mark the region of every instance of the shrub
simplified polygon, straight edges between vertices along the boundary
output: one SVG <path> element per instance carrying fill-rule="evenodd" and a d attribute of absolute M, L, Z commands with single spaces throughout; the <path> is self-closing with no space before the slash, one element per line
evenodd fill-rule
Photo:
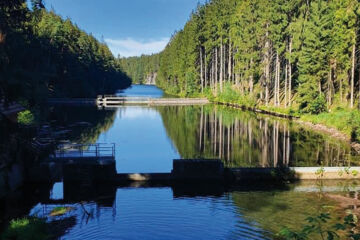
<path fill-rule="evenodd" d="M 320 94 L 317 98 L 308 105 L 308 108 L 305 108 L 305 113 L 318 114 L 323 113 L 321 112 L 326 112 L 326 100 L 324 94 Z"/>
<path fill-rule="evenodd" d="M 347 239 L 352 240 L 356 240 L 360 239 L 360 235 L 356 228 L 358 225 L 358 220 L 357 216 L 351 213 L 345 216 L 342 222 L 339 222 L 332 226 L 326 227 L 325 225 L 331 218 L 330 213 L 321 213 L 316 216 L 310 216 L 306 218 L 307 225 L 306 223 L 300 231 L 294 231 L 288 228 L 283 228 L 277 235 L 287 240 L 296 240 L 319 239 L 326 239 L 330 240 L 337 239 L 343 239 L 341 235 L 345 233 Z"/>
<path fill-rule="evenodd" d="M 232 88 L 231 84 L 225 84 L 223 91 L 219 95 L 218 93 L 217 100 L 218 100 L 222 102 L 229 103 L 235 103 L 243 106 L 250 107 L 252 108 L 256 106 L 256 101 L 254 96 L 248 95 L 244 95 L 238 92 L 234 89 Z"/>
<path fill-rule="evenodd" d="M 30 112 L 32 111 L 26 110 L 25 111 L 19 112 L 17 118 L 18 123 L 24 125 L 30 125 L 34 123 L 34 115 Z"/>
<path fill-rule="evenodd" d="M 8 227 L 4 232 L 1 239 L 4 240 L 45 240 L 49 238 L 49 235 L 47 225 L 45 220 L 43 219 L 32 217 L 27 217 L 29 218 L 24 218 L 11 221 Z"/>

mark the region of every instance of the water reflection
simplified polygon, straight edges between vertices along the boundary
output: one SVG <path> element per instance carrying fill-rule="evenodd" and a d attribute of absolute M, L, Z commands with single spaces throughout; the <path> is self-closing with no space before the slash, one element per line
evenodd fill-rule
<path fill-rule="evenodd" d="M 180 186 L 148 188 L 144 187 L 127 187 L 121 188 L 98 186 L 92 186 L 92 188 L 82 188 L 85 186 L 64 185 L 64 200 L 55 200 L 43 198 L 40 203 L 31 209 L 30 214 L 46 218 L 51 223 L 65 221 L 66 230 L 60 239 L 193 239 L 271 239 L 285 226 L 296 230 L 300 228 L 306 217 L 315 215 L 322 211 L 322 207 L 326 204 L 333 217 L 328 224 L 332 225 L 338 215 L 336 202 L 328 198 L 319 197 L 319 192 L 307 192 L 306 189 L 318 189 L 315 182 L 303 182 L 297 184 L 271 188 L 267 186 L 254 184 L 234 187 L 228 191 L 222 186 Z M 66 206 L 74 209 L 62 216 L 53 217 L 49 214 L 56 206 Z M 327 187 L 336 193 L 342 190 L 335 181 Z M 80 193 L 79 189 L 84 189 Z"/>
<path fill-rule="evenodd" d="M 45 110 L 47 111 L 42 114 L 44 117 L 43 121 L 47 122 L 50 127 L 50 133 L 48 130 L 44 133 L 46 137 L 52 137 L 63 140 L 67 140 L 78 143 L 95 143 L 101 133 L 109 130 L 113 124 L 116 117 L 116 110 L 100 110 L 93 106 L 63 106 L 57 105 Z"/>
<path fill-rule="evenodd" d="M 75 123 L 89 122 L 90 124 L 83 127 L 73 127 L 68 137 L 73 141 L 83 143 L 116 143 L 116 167 L 118 172 L 169 172 L 172 168 L 172 160 L 178 158 L 221 158 L 227 167 L 267 167 L 290 166 L 344 166 L 357 165 L 360 156 L 351 156 L 351 148 L 348 143 L 314 132 L 294 122 L 278 118 L 212 105 L 203 106 L 161 106 L 157 107 L 143 106 L 124 106 L 112 111 L 97 110 L 93 107 L 60 108 L 52 114 L 53 119 L 57 119 L 57 125 L 64 126 L 71 126 Z M 89 116 L 85 118 L 80 116 Z"/>
<path fill-rule="evenodd" d="M 102 143 L 116 143 L 116 168 L 119 173 L 140 172 L 144 173 L 151 172 L 170 172 L 172 168 L 172 160 L 180 157 L 176 149 L 169 138 L 164 127 L 160 113 L 154 108 L 143 106 L 124 106 L 117 109 L 116 118 L 111 128 L 99 135 L 97 142 Z"/>
<path fill-rule="evenodd" d="M 203 106 L 161 106 L 157 107 L 145 106 L 123 106 L 115 110 L 106 111 L 98 110 L 94 107 L 57 107 L 50 110 L 52 118 L 56 120 L 56 125 L 65 126 L 71 126 L 78 122 L 89 122 L 90 126 L 77 130 L 73 128 L 70 140 L 85 143 L 116 143 L 117 172 L 169 172 L 172 168 L 172 159 L 177 158 L 221 158 L 227 167 L 266 167 L 289 166 L 343 166 L 356 165 L 360 157 L 351 155 L 351 148 L 348 143 L 317 133 L 306 128 L 297 123 L 282 119 L 245 111 L 237 110 L 222 106 L 210 105 Z M 164 93 L 154 86 L 142 86 L 138 85 L 119 93 L 125 96 L 139 96 L 162 97 Z"/>
<path fill-rule="evenodd" d="M 164 92 L 160 89 L 155 86 L 151 85 L 132 85 L 132 86 L 124 90 L 121 90 L 117 92 L 118 97 L 119 96 L 134 97 L 141 97 L 156 98 L 160 98 L 164 96 Z"/>
<path fill-rule="evenodd" d="M 183 158 L 203 157 L 208 158 L 221 158 L 227 167 L 267 167 L 290 166 L 345 166 L 352 165 L 359 156 L 351 156 L 351 148 L 349 144 L 306 129 L 300 125 L 286 120 L 232 109 L 220 106 L 206 105 L 208 106 L 162 107 L 157 108 L 161 115 L 168 134 Z"/>

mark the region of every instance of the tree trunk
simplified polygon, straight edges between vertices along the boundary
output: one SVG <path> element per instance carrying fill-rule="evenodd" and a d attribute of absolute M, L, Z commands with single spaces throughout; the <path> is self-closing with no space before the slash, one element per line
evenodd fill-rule
<path fill-rule="evenodd" d="M 269 34 L 268 30 L 266 33 L 265 54 L 265 98 L 266 106 L 270 105 L 269 104 L 269 85 L 268 87 L 270 80 L 270 43 L 268 38 Z M 268 29 L 268 26 L 267 27 Z"/>
<path fill-rule="evenodd" d="M 288 63 L 286 60 L 285 71 L 285 80 L 284 95 L 284 105 L 286 109 L 287 106 L 287 98 L 288 100 L 287 96 L 288 80 Z"/>
<path fill-rule="evenodd" d="M 331 106 L 332 102 L 332 83 L 331 85 L 332 78 L 332 74 L 331 65 L 330 67 L 328 79 L 328 88 L 327 99 L 328 109 Z"/>
<path fill-rule="evenodd" d="M 218 49 L 216 46 L 215 53 L 215 95 L 219 94 L 218 93 Z"/>
<path fill-rule="evenodd" d="M 276 58 L 275 65 L 275 75 L 274 90 L 274 106 L 277 106 L 277 74 L 278 76 L 277 72 L 278 68 L 277 67 L 277 60 Z"/>
<path fill-rule="evenodd" d="M 290 55 L 289 60 L 289 85 L 288 98 L 288 102 L 289 106 L 291 106 L 292 90 L 292 65 L 291 61 L 292 49 L 292 38 L 290 39 L 289 48 L 289 57 Z"/>
<path fill-rule="evenodd" d="M 221 38 L 220 54 L 220 81 L 219 79 L 220 83 L 220 92 L 224 91 L 223 90 L 223 71 L 224 73 L 223 64 L 223 41 Z"/>
<path fill-rule="evenodd" d="M 233 82 L 236 82 L 235 77 L 235 73 L 236 75 L 235 70 L 235 61 L 236 60 L 232 59 L 232 76 Z"/>
<path fill-rule="evenodd" d="M 228 59 L 228 81 L 231 82 L 232 80 L 232 58 L 231 54 L 232 56 L 231 51 L 231 41 L 229 38 L 229 43 L 228 56 L 229 54 Z"/>
<path fill-rule="evenodd" d="M 277 73 L 278 71 L 277 82 L 277 103 L 279 107 L 280 105 L 280 81 L 281 67 L 279 54 L 277 52 L 277 64 L 278 68 Z"/>
<path fill-rule="evenodd" d="M 356 47 L 354 43 L 352 51 L 352 63 L 351 80 L 351 96 L 350 107 L 353 108 L 354 106 L 354 85 L 355 69 L 355 59 Z"/>
<path fill-rule="evenodd" d="M 275 106 L 278 106 L 279 104 L 279 95 L 278 97 L 279 93 L 279 55 L 277 51 L 276 55 L 275 72 L 275 84 L 274 88 L 275 86 L 274 93 L 274 100 Z"/>
<path fill-rule="evenodd" d="M 253 58 L 251 58 L 250 63 L 250 78 L 249 83 L 250 91 L 251 95 L 253 93 L 253 89 L 254 83 L 252 69 L 253 62 Z"/>
<path fill-rule="evenodd" d="M 201 84 L 201 91 L 203 94 L 204 83 L 203 68 L 203 59 L 202 48 L 200 45 L 200 68 Z"/>
<path fill-rule="evenodd" d="M 211 74 L 212 90 L 214 91 L 215 89 L 215 67 L 214 52 L 213 52 L 211 64 L 212 67 Z"/>
<path fill-rule="evenodd" d="M 208 81 L 207 70 L 207 65 L 208 67 L 207 62 L 206 47 L 204 50 L 204 73 L 205 77 L 204 75 L 205 80 L 204 78 L 205 82 L 205 87 L 209 86 L 208 85 Z"/>

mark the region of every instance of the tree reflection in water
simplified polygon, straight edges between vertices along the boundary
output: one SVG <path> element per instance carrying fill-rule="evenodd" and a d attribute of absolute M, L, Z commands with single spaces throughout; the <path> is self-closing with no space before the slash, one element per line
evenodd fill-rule
<path fill-rule="evenodd" d="M 207 105 L 203 106 L 173 106 L 145 107 L 156 111 L 160 114 L 169 139 L 176 148 L 182 158 L 221 158 L 227 167 L 258 167 L 301 166 L 349 166 L 354 164 L 360 157 L 351 154 L 351 146 L 347 142 L 332 138 L 323 134 L 315 132 L 297 123 L 284 119 L 258 114 L 252 112 L 237 110 L 222 106 Z M 75 122 L 86 121 L 91 122 L 91 127 L 81 128 L 72 132 L 71 140 L 82 143 L 93 143 L 97 141 L 101 133 L 109 131 L 116 118 L 121 118 L 123 113 L 127 108 L 120 108 L 116 111 L 100 111 L 95 108 L 80 107 L 82 108 L 65 108 L 56 110 L 53 115 L 59 124 L 68 125 Z M 139 144 L 143 141 L 139 138 Z"/>
<path fill-rule="evenodd" d="M 291 166 L 350 166 L 359 156 L 351 156 L 351 148 L 348 143 L 317 133 L 288 120 L 257 114 L 251 112 L 236 110 L 221 106 L 206 105 L 208 106 L 169 106 L 157 108 L 161 115 L 168 134 L 182 157 L 187 158 L 201 157 L 206 158 L 221 158 L 227 167 L 268 167 Z"/>

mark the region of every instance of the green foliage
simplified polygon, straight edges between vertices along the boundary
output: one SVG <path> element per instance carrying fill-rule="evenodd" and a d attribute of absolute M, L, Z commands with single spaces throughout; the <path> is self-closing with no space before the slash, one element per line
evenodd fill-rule
<path fill-rule="evenodd" d="M 122 69 L 124 70 L 134 83 L 139 84 L 145 83 L 146 78 L 147 78 L 152 75 L 157 74 L 159 67 L 160 55 L 158 54 L 155 54 L 151 55 L 143 55 L 139 57 L 120 58 L 118 60 L 120 63 Z"/>
<path fill-rule="evenodd" d="M 322 94 L 320 94 L 312 101 L 307 104 L 307 107 L 301 108 L 300 112 L 305 113 L 318 114 L 326 111 L 326 103 L 325 96 Z M 299 106 L 303 106 L 302 104 Z"/>
<path fill-rule="evenodd" d="M 326 126 L 335 128 L 343 132 L 349 136 L 351 136 L 353 141 L 360 142 L 360 133 L 359 129 L 360 123 L 360 112 L 357 110 L 345 109 L 341 108 L 337 108 L 329 112 L 324 112 L 320 114 L 316 115 L 305 115 L 301 116 L 302 120 L 311 122 L 315 124 L 322 124 Z"/>
<path fill-rule="evenodd" d="M 216 101 L 226 103 L 233 103 L 250 108 L 252 108 L 256 107 L 257 104 L 253 96 L 249 95 L 245 95 L 239 94 L 239 92 L 232 88 L 233 87 L 229 84 L 226 84 L 224 88 L 223 92 L 219 93 L 216 97 Z"/>
<path fill-rule="evenodd" d="M 325 173 L 325 169 L 322 167 L 318 169 L 315 173 L 319 178 L 322 178 L 323 177 Z"/>
<path fill-rule="evenodd" d="M 354 141 L 360 142 L 360 111 L 351 111 L 349 118 L 347 122 L 347 124 L 351 127 L 351 131 L 350 136 L 351 136 L 351 140 Z"/>
<path fill-rule="evenodd" d="M 220 101 L 260 107 L 272 108 L 276 111 L 283 112 L 317 114 L 326 112 L 336 105 L 349 106 L 350 81 L 352 66 L 352 50 L 354 45 L 358 53 L 359 43 L 356 39 L 356 34 L 359 30 L 359 2 L 355 0 L 320 1 L 282 0 L 269 1 L 255 0 L 211 0 L 195 9 L 182 31 L 175 32 L 165 50 L 155 57 L 159 59 L 157 85 L 168 92 L 183 96 L 196 95 L 196 91 L 212 99 L 216 98 Z M 355 65 L 355 86 L 359 85 L 359 68 Z M 354 138 L 358 138 L 359 130 L 353 129 Z M 187 76 L 189 72 L 195 75 L 192 79 Z M 360 94 L 355 91 L 355 96 Z M 276 80 L 278 74 L 280 80 Z"/>
<path fill-rule="evenodd" d="M 25 0 L 16 1 L 0 1 L 0 95 L 10 100 L 27 100 L 31 106 L 49 97 L 93 97 L 100 93 L 110 93 L 130 85 L 130 79 L 121 70 L 120 65 L 114 57 L 105 43 L 101 43 L 95 38 L 80 29 L 68 19 L 63 19 L 53 11 L 46 10 L 42 1 L 38 0 L 32 0 L 33 10 L 28 9 Z"/>
<path fill-rule="evenodd" d="M 48 230 L 47 225 L 44 219 L 41 219 L 33 217 L 26 217 L 28 218 L 24 218 L 11 221 L 8 227 L 4 232 L 1 237 L 2 240 L 45 240 L 49 239 L 49 234 Z"/>
<path fill-rule="evenodd" d="M 17 120 L 18 123 L 24 125 L 30 125 L 34 123 L 34 116 L 31 111 L 27 110 L 25 110 L 23 111 L 18 113 Z"/>
<path fill-rule="evenodd" d="M 292 231 L 291 229 L 287 228 L 282 229 L 279 233 L 280 236 L 288 240 L 292 240 L 323 239 L 331 240 L 338 239 L 342 239 L 341 236 L 342 232 L 345 232 L 347 239 L 352 240 L 356 240 L 360 239 L 360 234 L 354 230 L 357 225 L 358 221 L 357 216 L 353 214 L 349 214 L 343 219 L 343 223 L 338 223 L 330 227 L 325 227 L 325 224 L 331 219 L 331 215 L 328 213 L 321 213 L 314 217 L 307 217 L 306 220 L 307 224 L 299 231 Z"/>

